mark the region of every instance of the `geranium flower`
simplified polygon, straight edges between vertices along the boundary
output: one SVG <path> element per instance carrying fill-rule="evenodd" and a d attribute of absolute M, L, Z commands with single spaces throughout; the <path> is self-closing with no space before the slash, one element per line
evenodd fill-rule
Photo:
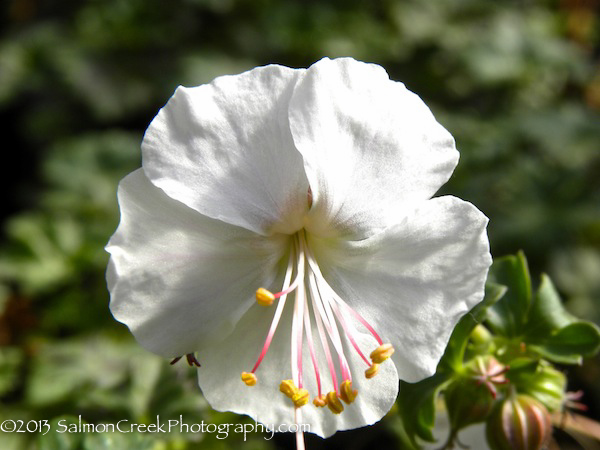
<path fill-rule="evenodd" d="M 381 67 L 347 58 L 321 61 L 302 71 L 271 64 L 238 75 L 219 77 L 209 84 L 192 88 L 180 87 L 150 125 L 142 143 L 143 167 L 121 181 L 118 194 L 122 220 L 106 248 L 111 256 L 107 275 L 113 316 L 127 326 L 146 349 L 169 358 L 187 355 L 191 364 L 199 361 L 198 380 L 205 397 L 215 409 L 247 414 L 266 424 L 309 423 L 313 433 L 323 436 L 377 422 L 391 407 L 397 396 L 399 378 L 413 383 L 433 374 L 457 320 L 482 299 L 485 279 L 491 260 L 486 232 L 487 218 L 472 205 L 452 196 L 431 198 L 450 176 L 459 158 L 452 137 L 436 120 L 420 98 L 389 78 Z"/>

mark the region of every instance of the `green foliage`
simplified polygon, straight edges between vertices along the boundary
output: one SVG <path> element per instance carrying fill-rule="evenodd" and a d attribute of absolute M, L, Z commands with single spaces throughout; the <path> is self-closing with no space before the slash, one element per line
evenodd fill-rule
<path fill-rule="evenodd" d="M 510 354 L 520 351 L 524 353 L 526 349 L 516 349 L 523 344 L 529 352 L 534 352 L 547 359 L 554 362 L 572 364 L 580 363 L 583 356 L 591 356 L 600 349 L 600 329 L 593 323 L 577 319 L 565 309 L 549 277 L 544 274 L 538 291 L 533 295 L 527 264 L 522 252 L 515 256 L 509 256 L 496 260 L 489 278 L 508 287 L 507 294 L 488 311 L 487 323 L 496 334 L 506 340 L 499 352 L 505 351 Z"/>
<path fill-rule="evenodd" d="M 430 442 L 434 441 L 432 430 L 435 423 L 436 407 L 436 400 L 440 391 L 445 385 L 449 378 L 449 374 L 439 371 L 433 376 L 413 384 L 401 382 L 398 399 L 399 414 L 401 415 L 405 431 L 411 443 L 414 447 L 418 447 L 416 436 L 426 441 Z"/>
<path fill-rule="evenodd" d="M 457 373 L 462 371 L 465 353 L 469 339 L 473 331 L 478 324 L 485 319 L 488 314 L 488 309 L 498 302 L 498 300 L 504 296 L 507 290 L 506 286 L 495 284 L 491 282 L 486 284 L 484 299 L 459 321 L 452 334 L 443 356 L 440 362 L 440 367 Z"/>
<path fill-rule="evenodd" d="M 531 303 L 531 283 L 524 254 L 520 252 L 515 258 L 511 256 L 497 259 L 488 279 L 493 282 L 506 286 L 508 290 L 500 302 L 492 307 L 488 313 L 487 322 L 495 332 L 510 337 L 519 336 L 524 330 Z"/>
<path fill-rule="evenodd" d="M 600 350 L 600 328 L 591 322 L 580 320 L 566 311 L 549 277 L 543 274 L 541 283 L 534 296 L 525 255 L 520 251 L 517 255 L 500 258 L 493 262 L 484 300 L 462 319 L 455 328 L 435 375 L 415 384 L 402 383 L 398 404 L 402 415 L 404 438 L 411 448 L 420 448 L 420 442 L 435 442 L 433 432 L 436 416 L 436 406 L 442 393 L 450 419 L 450 430 L 446 446 L 452 446 L 461 428 L 476 422 L 484 422 L 494 408 L 514 393 L 525 394 L 539 401 L 550 411 L 560 411 L 567 402 L 566 376 L 550 363 L 580 364 L 584 356 L 592 356 Z M 484 327 L 490 326 L 491 332 Z"/>

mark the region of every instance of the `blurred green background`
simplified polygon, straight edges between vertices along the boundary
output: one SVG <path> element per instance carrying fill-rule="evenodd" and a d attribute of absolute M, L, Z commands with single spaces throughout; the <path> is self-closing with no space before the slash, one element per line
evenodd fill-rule
<path fill-rule="evenodd" d="M 424 0 L 192 0 L 170 1 L 146 0 L 3 0 L 0 6 L 0 121 L 3 155 L 0 260 L 0 419 L 76 420 L 79 415 L 91 423 L 125 420 L 140 423 L 183 416 L 187 422 L 236 423 L 247 419 L 211 411 L 194 381 L 194 371 L 183 364 L 172 366 L 141 349 L 109 313 L 104 271 L 108 258 L 103 248 L 119 221 L 115 191 L 119 179 L 140 165 L 140 143 L 146 126 L 179 84 L 190 86 L 204 83 L 221 74 L 237 73 L 269 62 L 304 68 L 324 56 L 349 56 L 381 65 L 425 100 L 442 124 L 455 136 L 462 157 L 459 167 L 443 191 L 471 201 L 490 217 L 489 233 L 494 257 L 524 249 L 536 283 L 542 271 L 550 274 L 574 314 L 600 324 L 600 6 L 599 0 L 532 1 Z M 217 439 L 215 435 L 63 434 L 0 433 L 0 448 L 285 448 L 293 445 L 293 436 L 280 435 L 268 442 L 261 433 Z M 373 427 L 339 434 L 327 441 L 309 437 L 307 444 L 313 448 L 340 445 L 353 450 L 374 445 L 393 447 L 397 442 L 391 418 Z M 600 359 L 567 370 L 571 390 L 584 389 L 590 417 L 600 418 Z"/>

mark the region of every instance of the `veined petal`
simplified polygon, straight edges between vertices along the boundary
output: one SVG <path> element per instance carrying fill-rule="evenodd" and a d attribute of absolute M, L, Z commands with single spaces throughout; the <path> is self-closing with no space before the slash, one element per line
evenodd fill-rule
<path fill-rule="evenodd" d="M 144 170 L 152 183 L 164 190 L 168 195 L 207 216 L 266 235 L 276 232 L 291 233 L 302 227 L 302 217 L 308 208 L 308 185 L 301 156 L 295 148 L 290 134 L 287 111 L 294 85 L 304 71 L 273 65 L 254 69 L 239 75 L 219 77 L 209 84 L 193 88 L 179 87 L 173 96 L 152 122 L 146 132 L 142 145 Z"/>
<path fill-rule="evenodd" d="M 315 251 L 325 277 L 339 294 L 394 345 L 396 351 L 392 357 L 397 367 L 400 378 L 409 382 L 415 382 L 434 373 L 453 329 L 460 318 L 483 298 L 484 286 L 489 266 L 492 262 L 486 232 L 487 218 L 471 204 L 451 196 L 443 196 L 406 208 L 404 220 L 380 233 L 362 241 L 347 241 L 313 238 L 309 243 Z"/>
<path fill-rule="evenodd" d="M 317 234 L 331 235 L 332 230 L 359 239 L 393 223 L 396 211 L 407 202 L 429 199 L 449 178 L 459 159 L 452 136 L 436 121 L 429 109 L 418 96 L 407 90 L 402 83 L 390 80 L 384 69 L 376 65 L 359 62 L 347 57 L 334 60 L 324 59 L 311 66 L 296 86 L 290 104 L 290 125 L 295 145 L 303 156 L 313 196 L 313 207 L 306 227 Z"/>
<path fill-rule="evenodd" d="M 233 326 L 254 301 L 254 293 L 248 286 L 270 284 L 277 273 L 277 265 L 285 250 L 286 237 L 276 236 L 265 238 L 250 231 L 205 216 L 166 195 L 163 191 L 153 185 L 140 168 L 122 180 L 119 186 L 118 195 L 121 212 L 121 222 L 106 248 L 111 255 L 107 275 L 108 286 L 111 293 L 110 308 L 115 318 L 128 326 L 138 341 L 149 350 L 167 357 L 172 357 L 194 352 L 207 341 L 221 338 L 231 330 Z"/>
<path fill-rule="evenodd" d="M 213 408 L 220 411 L 230 411 L 247 415 L 268 426 L 294 425 L 294 408 L 289 398 L 279 392 L 279 386 L 283 378 L 291 378 L 290 365 L 290 343 L 292 316 L 292 308 L 286 308 L 268 353 L 256 374 L 258 380 L 255 386 L 246 386 L 240 379 L 239 374 L 252 366 L 262 345 L 273 311 L 254 305 L 240 321 L 233 333 L 217 346 L 200 349 L 202 367 L 198 372 L 199 384 L 206 398 Z M 317 391 L 311 360 L 306 344 L 303 351 L 304 371 L 304 386 L 311 395 L 311 402 L 300 408 L 303 423 L 310 424 L 310 431 L 325 438 L 338 431 L 370 425 L 380 420 L 391 408 L 397 396 L 399 380 L 394 364 L 382 364 L 376 377 L 369 379 L 364 378 L 365 364 L 344 340 L 344 344 L 350 367 L 354 374 L 353 387 L 359 391 L 353 404 L 347 405 L 341 414 L 335 416 L 326 408 L 317 408 L 311 403 Z M 327 376 L 327 363 L 321 351 L 317 355 L 322 376 L 323 389 L 325 393 L 332 390 L 331 380 Z M 366 348 L 376 347 L 376 341 L 369 335 L 357 333 L 355 337 L 358 344 Z M 289 431 L 286 427 L 278 431 Z M 313 330 L 317 327 L 313 321 Z"/>

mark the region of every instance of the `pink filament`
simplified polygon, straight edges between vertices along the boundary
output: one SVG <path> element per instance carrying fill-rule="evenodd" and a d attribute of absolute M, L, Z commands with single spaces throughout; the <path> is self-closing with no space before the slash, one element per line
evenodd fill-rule
<path fill-rule="evenodd" d="M 318 287 L 318 283 L 315 277 L 314 270 L 309 279 L 311 287 L 311 293 L 319 314 L 315 315 L 321 318 L 333 345 L 338 354 L 339 362 L 343 378 L 347 380 L 349 371 L 346 359 L 343 350 L 339 334 L 332 315 L 328 313 L 326 306 L 329 306 L 321 296 Z"/>
<path fill-rule="evenodd" d="M 323 329 L 323 325 L 322 320 L 320 314 L 315 313 L 315 317 L 320 338 L 323 350 L 324 350 L 326 358 L 332 381 L 334 391 L 338 392 L 338 388 L 337 375 L 333 363 L 331 354 L 325 333 Z M 314 284 L 310 283 L 311 297 L 313 305 L 313 311 L 317 310 L 316 309 L 315 301 L 315 296 L 313 292 L 313 285 Z"/>
<path fill-rule="evenodd" d="M 353 316 L 362 323 L 377 341 L 379 345 L 383 345 L 383 341 L 371 325 L 357 312 L 352 308 L 345 302 L 328 286 L 331 291 L 332 291 L 332 295 L 336 301 L 346 308 Z"/>
<path fill-rule="evenodd" d="M 346 322 L 344 318 L 342 313 L 337 305 L 333 304 L 333 309 L 337 317 L 341 324 L 343 329 L 350 341 L 356 351 L 363 360 L 369 368 L 372 364 L 371 361 L 367 359 L 358 346 L 349 327 L 347 327 Z"/>
<path fill-rule="evenodd" d="M 298 388 L 301 389 L 303 385 L 302 349 L 303 331 L 303 327 L 304 305 L 305 301 L 304 296 L 304 285 L 298 287 L 296 294 L 296 300 L 294 321 L 296 324 L 296 348 L 297 364 L 296 371 L 297 369 Z"/>
<path fill-rule="evenodd" d="M 307 339 L 311 359 L 315 373 L 318 391 L 318 396 L 321 396 L 321 383 L 317 360 L 312 337 L 312 331 L 310 323 L 310 319 L 308 313 L 308 307 L 306 295 L 304 297 L 305 304 L 304 307 L 304 324 L 306 329 Z"/>
<path fill-rule="evenodd" d="M 283 294 L 281 299 L 278 303 L 271 325 L 260 354 L 251 372 L 254 373 L 261 363 L 267 353 L 279 322 L 287 299 L 287 294 Z M 289 285 L 293 269 L 293 262 L 294 252 L 291 252 L 288 267 L 284 279 L 283 286 Z"/>

